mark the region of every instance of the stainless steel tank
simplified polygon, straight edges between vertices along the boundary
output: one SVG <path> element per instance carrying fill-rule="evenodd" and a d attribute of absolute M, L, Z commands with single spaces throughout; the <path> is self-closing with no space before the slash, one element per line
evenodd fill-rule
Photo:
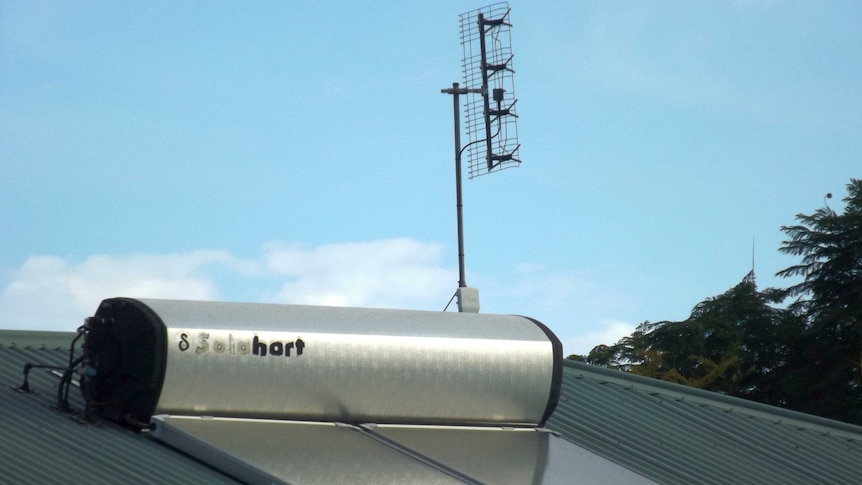
<path fill-rule="evenodd" d="M 262 418 L 367 423 L 450 424 L 529 426 L 542 425 L 552 412 L 559 397 L 562 367 L 562 346 L 547 326 L 522 316 L 263 304 L 114 298 L 102 301 L 94 316 L 87 320 L 86 344 L 87 364 L 81 386 L 89 403 L 103 416 L 134 425 L 146 423 L 153 414 Z"/>

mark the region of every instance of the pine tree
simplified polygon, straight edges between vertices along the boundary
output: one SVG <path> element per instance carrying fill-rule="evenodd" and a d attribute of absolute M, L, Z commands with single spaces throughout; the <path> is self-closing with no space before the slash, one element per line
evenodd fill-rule
<path fill-rule="evenodd" d="M 785 381 L 795 397 L 791 407 L 826 417 L 862 424 L 862 310 L 862 181 L 853 178 L 847 186 L 848 194 L 843 200 L 846 204 L 843 213 L 838 213 L 827 206 L 810 215 L 800 214 L 795 217 L 800 224 L 781 227 L 789 239 L 783 242 L 780 252 L 802 257 L 801 262 L 776 274 L 783 277 L 803 276 L 803 281 L 786 289 L 784 293 L 786 297 L 798 297 L 789 307 L 805 320 L 805 328 L 789 368 Z"/>

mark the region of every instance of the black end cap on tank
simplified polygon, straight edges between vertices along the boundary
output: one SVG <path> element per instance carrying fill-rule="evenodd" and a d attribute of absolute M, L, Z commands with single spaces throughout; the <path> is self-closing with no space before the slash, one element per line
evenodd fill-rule
<path fill-rule="evenodd" d="M 156 407 L 164 379 L 167 341 L 166 327 L 160 317 L 144 303 L 130 298 L 113 298 L 103 300 L 93 317 L 87 318 L 84 351 L 91 371 L 82 380 L 82 391 L 89 406 L 104 418 L 139 429 L 149 426 L 149 420 Z"/>
<path fill-rule="evenodd" d="M 561 395 L 563 375 L 563 349 L 562 344 L 558 337 L 546 325 L 535 319 L 528 317 L 524 317 L 531 321 L 544 332 L 552 346 L 553 363 L 552 364 L 552 374 L 549 394 L 546 407 L 541 420 L 538 424 L 542 428 L 550 417 L 551 417 L 557 406 Z"/>

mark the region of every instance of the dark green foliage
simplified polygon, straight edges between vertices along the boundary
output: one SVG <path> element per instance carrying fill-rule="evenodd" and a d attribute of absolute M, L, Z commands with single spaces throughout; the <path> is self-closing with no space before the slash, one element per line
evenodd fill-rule
<path fill-rule="evenodd" d="M 779 272 L 779 276 L 803 276 L 803 281 L 785 290 L 786 296 L 799 298 L 789 307 L 805 319 L 805 330 L 797 346 L 798 351 L 789 366 L 789 380 L 795 399 L 791 404 L 795 409 L 862 425 L 862 181 L 854 179 L 847 185 L 848 196 L 843 199 L 846 205 L 843 213 L 839 214 L 827 207 L 818 210 L 812 215 L 797 214 L 798 225 L 781 227 L 790 239 L 783 242 L 780 252 L 802 257 L 801 263 Z"/>
<path fill-rule="evenodd" d="M 643 323 L 631 334 L 613 345 L 598 345 L 586 356 L 572 356 L 589 363 L 680 383 L 862 425 L 862 181 L 854 179 L 848 185 L 845 210 L 841 215 L 826 207 L 810 215 L 797 214 L 798 225 L 781 227 L 788 238 L 778 250 L 802 258 L 801 262 L 778 273 L 784 277 L 803 276 L 803 281 L 786 289 L 757 290 L 753 272 L 724 294 L 706 300 L 694 307 L 689 318 L 679 322 Z M 796 298 L 786 309 L 774 306 L 788 298 Z"/>
<path fill-rule="evenodd" d="M 779 373 L 789 360 L 792 344 L 799 332 L 800 322 L 791 312 L 770 307 L 770 294 L 757 292 L 754 275 L 750 272 L 738 285 L 721 295 L 706 300 L 695 306 L 688 319 L 678 322 L 663 321 L 654 324 L 647 322 L 642 323 L 631 336 L 625 337 L 612 346 L 599 345 L 586 358 L 586 362 L 657 378 L 778 405 L 784 404 L 786 397 L 782 386 L 770 383 L 770 377 Z"/>

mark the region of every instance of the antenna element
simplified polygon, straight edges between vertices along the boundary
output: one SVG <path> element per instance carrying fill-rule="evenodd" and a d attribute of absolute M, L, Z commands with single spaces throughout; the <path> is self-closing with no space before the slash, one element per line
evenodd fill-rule
<path fill-rule="evenodd" d="M 513 54 L 511 48 L 511 24 L 509 20 L 510 9 L 506 1 L 461 14 L 460 18 L 463 55 L 462 65 L 464 84 L 469 91 L 464 105 L 468 143 L 466 147 L 470 178 L 517 166 L 520 161 L 514 81 Z"/>

